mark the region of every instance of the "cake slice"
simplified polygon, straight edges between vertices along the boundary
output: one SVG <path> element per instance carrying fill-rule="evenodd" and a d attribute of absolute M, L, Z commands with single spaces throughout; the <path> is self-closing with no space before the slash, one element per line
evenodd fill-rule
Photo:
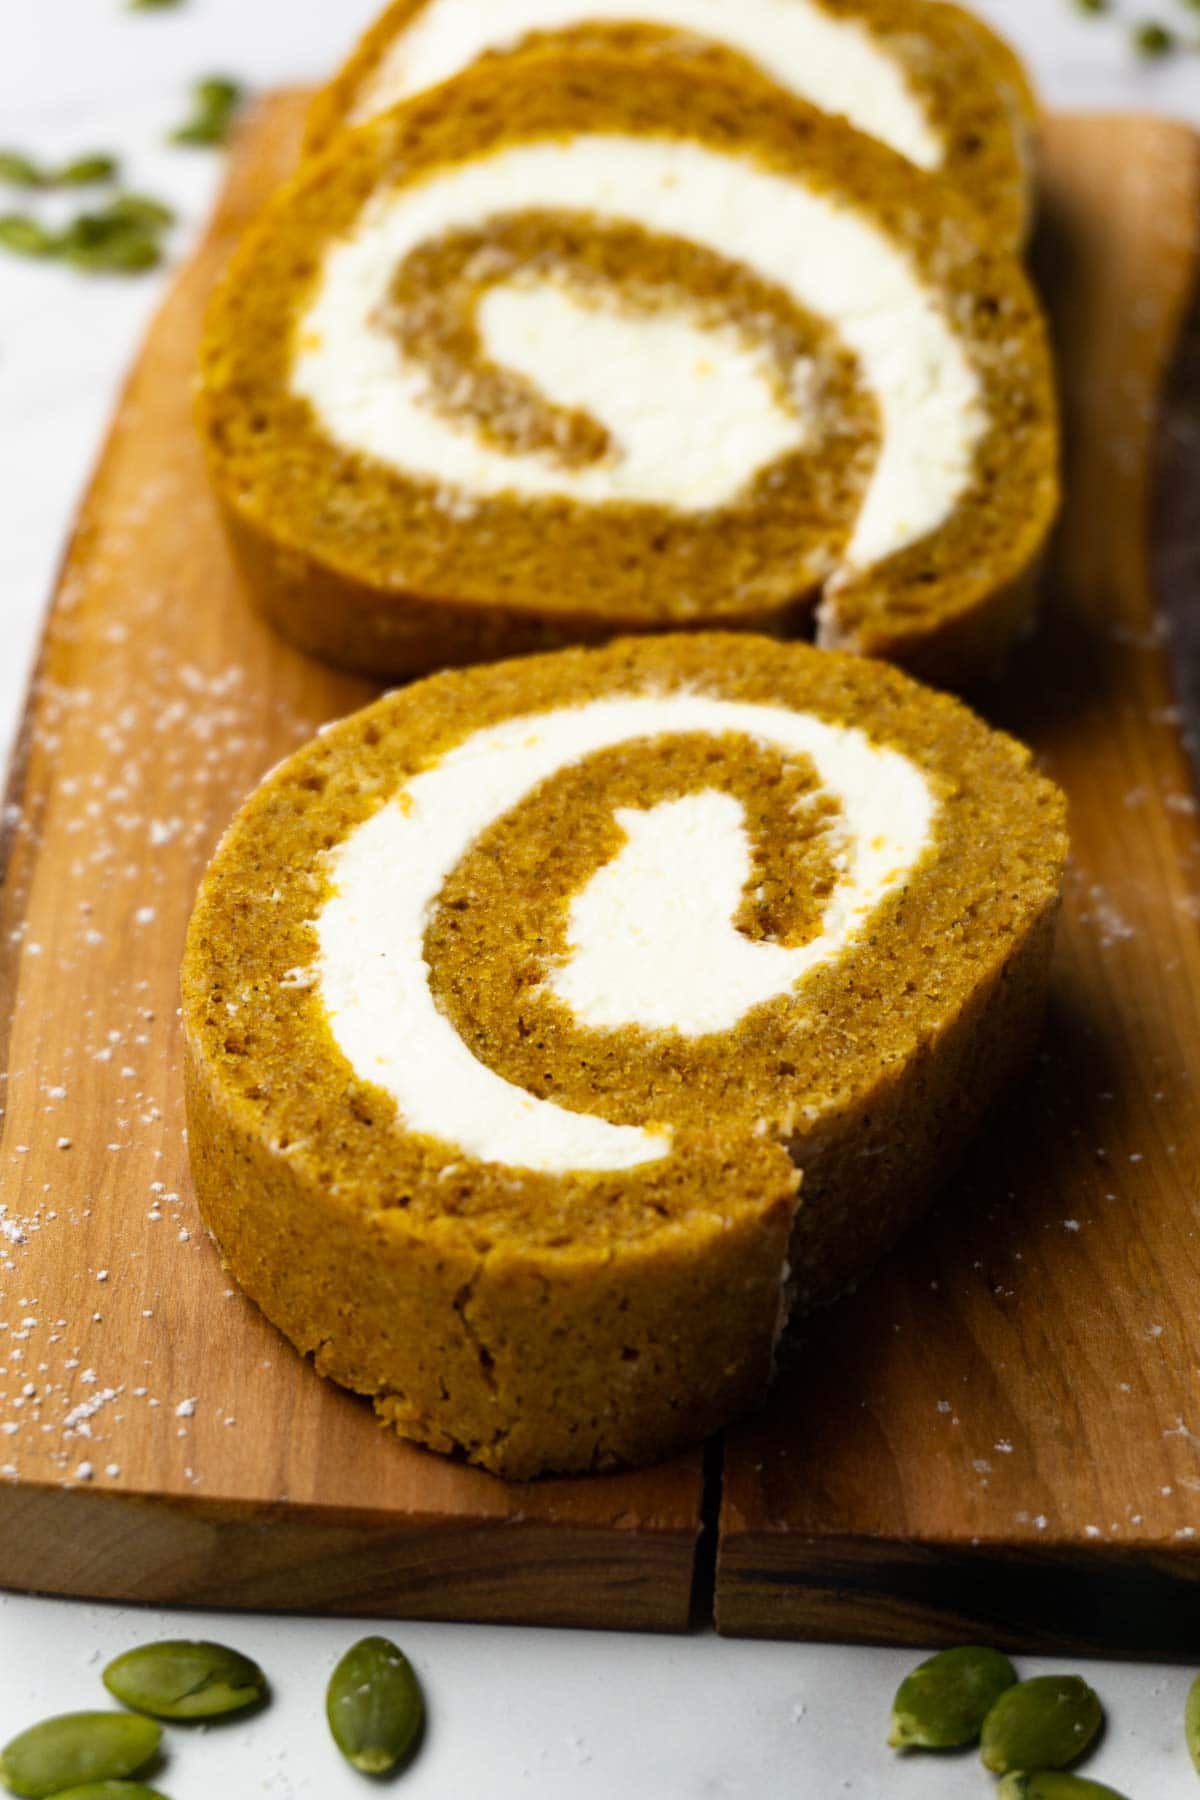
<path fill-rule="evenodd" d="M 340 664 L 385 678 L 628 631 L 723 626 L 790 632 L 816 611 L 818 641 L 891 658 L 945 684 L 968 683 L 997 661 L 1033 612 L 1033 570 L 1057 504 L 1057 435 L 1051 368 L 1040 310 L 1022 270 L 949 187 L 823 111 L 709 73 L 582 53 L 487 63 L 341 137 L 325 156 L 309 160 L 248 233 L 213 301 L 203 346 L 198 417 L 233 544 L 261 609 L 299 645 Z"/>
<path fill-rule="evenodd" d="M 323 150 L 335 134 L 452 77 L 478 59 L 588 47 L 727 71 L 775 88 L 846 120 L 924 170 L 944 174 L 981 213 L 998 241 L 1018 246 L 1026 234 L 1031 210 L 1032 136 L 1037 104 L 1026 73 L 1015 53 L 979 19 L 960 7 L 923 0 L 491 0 L 394 0 L 364 36 L 347 62 L 312 103 L 306 148 Z"/>
<path fill-rule="evenodd" d="M 321 1372 L 366 1395 L 401 1434 L 512 1477 L 650 1461 L 703 1436 L 762 1397 L 788 1307 L 831 1297 L 868 1267 L 925 1207 L 989 1105 L 1032 1050 L 1042 1011 L 1065 849 L 1063 798 L 1019 745 L 887 665 L 744 634 L 643 638 L 441 675 L 393 693 L 320 735 L 267 777 L 228 829 L 206 874 L 189 929 L 182 984 L 189 1145 L 200 1209 L 236 1279 Z"/>

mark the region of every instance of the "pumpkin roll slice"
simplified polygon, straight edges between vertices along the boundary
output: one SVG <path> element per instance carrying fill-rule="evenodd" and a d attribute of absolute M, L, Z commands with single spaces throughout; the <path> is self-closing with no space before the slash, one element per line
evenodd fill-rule
<path fill-rule="evenodd" d="M 183 976 L 189 1142 L 199 1206 L 234 1276 L 320 1372 L 366 1395 L 398 1433 L 512 1477 L 649 1461 L 703 1436 L 763 1396 L 788 1307 L 831 1297 L 869 1266 L 922 1209 L 991 1101 L 1030 1051 L 1039 1022 L 1065 850 L 1062 798 L 1019 745 L 886 664 L 744 634 L 674 634 L 448 672 L 396 692 L 327 730 L 267 777 L 230 826 L 206 874 L 189 929 Z"/>
<path fill-rule="evenodd" d="M 961 8 L 919 0 L 549 0 L 499 0 L 483 7 L 474 0 L 394 0 L 365 34 L 343 68 L 313 101 L 305 149 L 319 151 L 342 129 L 362 122 L 460 73 L 477 60 L 586 47 L 679 61 L 694 68 L 725 70 L 747 84 L 765 84 L 850 122 L 923 170 L 943 174 L 978 209 L 999 241 L 1016 246 L 1026 235 L 1030 213 L 1036 100 L 1021 61 L 981 20 Z"/>
<path fill-rule="evenodd" d="M 213 302 L 204 341 L 198 414 L 236 551 L 262 610 L 301 646 L 346 666 L 386 677 L 634 630 L 723 625 L 781 631 L 817 610 L 818 640 L 894 658 L 953 686 L 994 661 L 1031 610 L 1029 576 L 1056 504 L 1056 430 L 1049 358 L 1038 305 L 1018 263 L 990 245 L 952 191 L 825 113 L 673 67 L 561 56 L 482 66 L 341 138 L 325 157 L 309 161 L 248 234 Z"/>

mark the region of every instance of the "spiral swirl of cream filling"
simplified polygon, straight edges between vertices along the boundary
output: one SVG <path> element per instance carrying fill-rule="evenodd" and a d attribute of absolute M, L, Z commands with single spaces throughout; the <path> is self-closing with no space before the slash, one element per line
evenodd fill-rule
<path fill-rule="evenodd" d="M 352 116 L 357 122 L 456 74 L 485 52 L 509 49 L 531 33 L 560 31 L 585 24 L 646 23 L 670 27 L 728 46 L 746 57 L 781 86 L 825 111 L 839 114 L 923 168 L 939 168 L 945 156 L 942 140 L 897 63 L 865 27 L 807 0 L 639 0 L 635 9 L 625 0 L 506 0 L 501 10 L 490 0 L 431 0 L 388 49 L 360 96 Z"/>
<path fill-rule="evenodd" d="M 711 788 L 642 810 L 618 813 L 627 843 L 569 902 L 568 957 L 547 979 L 580 1023 L 602 1030 L 636 1026 L 697 1036 L 730 1031 L 750 1008 L 785 992 L 844 951 L 890 892 L 905 880 L 929 846 L 937 804 L 927 777 L 909 758 L 860 731 L 785 708 L 681 692 L 594 700 L 480 729 L 419 775 L 329 853 L 330 893 L 317 918 L 316 987 L 335 1041 L 358 1075 L 390 1093 L 406 1129 L 438 1140 L 477 1160 L 558 1174 L 631 1169 L 670 1153 L 670 1129 L 627 1125 L 569 1110 L 514 1086 L 475 1057 L 434 1002 L 423 944 L 430 913 L 449 874 L 482 832 L 556 772 L 612 745 L 674 733 L 740 733 L 810 760 L 842 814 L 839 871 L 815 937 L 796 947 L 748 940 L 732 922 L 752 864 L 740 801 Z"/>
<path fill-rule="evenodd" d="M 311 301 L 296 325 L 290 380 L 336 442 L 467 497 L 560 495 L 591 505 L 620 499 L 696 511 L 733 502 L 760 470 L 807 441 L 804 394 L 783 394 L 766 360 L 727 329 L 692 318 L 643 315 L 583 302 L 553 282 L 498 285 L 486 294 L 478 310 L 482 343 L 489 357 L 535 378 L 552 399 L 586 409 L 609 430 L 616 456 L 574 468 L 546 453 L 503 450 L 431 404 L 427 371 L 407 358 L 379 320 L 395 269 L 420 245 L 519 208 L 583 212 L 692 241 L 754 271 L 832 327 L 853 354 L 880 411 L 882 442 L 845 555 L 849 569 L 868 568 L 940 526 L 965 493 L 988 421 L 979 378 L 947 315 L 906 254 L 868 217 L 830 195 L 690 140 L 598 133 L 508 146 L 460 166 L 439 167 L 413 184 L 369 199 L 349 234 L 329 246 Z"/>

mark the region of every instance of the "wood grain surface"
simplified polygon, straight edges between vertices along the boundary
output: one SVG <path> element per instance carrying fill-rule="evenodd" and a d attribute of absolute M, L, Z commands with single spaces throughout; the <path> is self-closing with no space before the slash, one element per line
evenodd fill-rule
<path fill-rule="evenodd" d="M 1073 850 L 1046 1043 L 1036 1069 L 982 1140 L 931 1221 L 853 1297 L 797 1333 L 768 1411 L 727 1438 L 716 1602 L 723 1632 L 914 1643 L 980 1638 L 1016 1646 L 1194 1654 L 1200 1626 L 1200 841 L 1192 778 L 1166 652 L 1172 626 L 1193 652 L 1182 679 L 1193 696 L 1200 629 L 1200 385 L 1194 310 L 1200 206 L 1200 142 L 1184 128 L 1133 117 L 1056 119 L 1045 131 L 1040 275 L 1055 321 L 1067 420 L 1066 510 L 1049 566 L 1043 624 L 981 710 L 1029 741 L 1071 798 Z M 1172 406 L 1160 402 L 1173 364 Z"/>
<path fill-rule="evenodd" d="M 1181 630 L 1200 643 L 1200 359 L 1183 329 L 1196 273 L 1200 151 L 1189 132 L 1142 119 L 1057 120 L 1046 134 L 1043 276 L 1060 338 L 1069 429 L 1068 508 L 1049 572 L 1046 621 L 983 711 L 1031 740 L 1072 797 L 1075 848 L 1045 1053 L 927 1226 L 857 1294 L 795 1335 L 772 1406 L 725 1443 L 716 1599 L 723 1631 L 917 1642 L 985 1634 L 1017 1645 L 1193 1651 L 1200 1628 L 1200 950 L 1200 830 L 1151 578 L 1152 549 Z M 291 161 L 302 98 L 267 102 L 239 146 L 219 219 L 152 329 L 105 450 L 59 583 L 11 787 L 0 920 L 0 1002 L 8 1092 L 0 1148 L 0 1585 L 81 1595 L 368 1613 L 683 1629 L 696 1574 L 701 1612 L 710 1596 L 697 1544 L 706 1485 L 699 1454 L 638 1475 L 511 1486 L 400 1443 L 378 1430 L 368 1407 L 320 1381 L 227 1281 L 193 1211 L 182 1135 L 176 983 L 184 927 L 201 867 L 234 806 L 270 763 L 371 691 L 292 652 L 255 620 L 238 590 L 214 517 L 188 420 L 190 376 L 203 297 L 242 220 Z M 1159 395 L 1173 359 L 1184 410 L 1164 417 Z"/>
<path fill-rule="evenodd" d="M 514 1486 L 403 1444 L 377 1426 L 370 1407 L 320 1380 L 226 1279 L 194 1212 L 182 1128 L 177 983 L 184 929 L 201 869 L 233 809 L 271 763 L 373 691 L 288 649 L 251 615 L 226 556 L 190 423 L 190 386 L 203 299 L 243 220 L 292 162 L 304 100 L 293 95 L 267 103 L 234 154 L 230 189 L 210 234 L 157 318 L 123 400 L 61 575 L 12 781 L 0 926 L 0 999 L 7 1087 L 0 1169 L 0 1585 L 83 1595 L 417 1616 L 676 1628 L 687 1623 L 702 1488 L 699 1452 L 647 1473 Z"/>

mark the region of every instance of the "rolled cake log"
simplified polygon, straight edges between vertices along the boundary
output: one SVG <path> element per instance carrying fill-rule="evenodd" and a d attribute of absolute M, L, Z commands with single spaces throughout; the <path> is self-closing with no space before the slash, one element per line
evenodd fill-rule
<path fill-rule="evenodd" d="M 952 686 L 994 665 L 1032 612 L 1032 571 L 1057 504 L 1057 434 L 1051 369 L 1040 308 L 1017 261 L 990 243 L 949 188 L 821 111 L 670 66 L 560 55 L 482 66 L 341 138 L 325 157 L 309 161 L 250 231 L 213 300 L 203 347 L 198 416 L 235 549 L 262 610 L 302 647 L 350 668 L 388 677 L 634 630 L 723 626 L 782 631 L 816 613 L 818 642 L 889 657 Z"/>
<path fill-rule="evenodd" d="M 270 775 L 233 821 L 206 874 L 189 929 L 183 976 L 188 1136 L 199 1206 L 234 1276 L 321 1373 L 372 1397 L 381 1417 L 403 1435 L 513 1477 L 649 1461 L 706 1434 L 762 1397 L 788 1307 L 830 1297 L 865 1270 L 924 1208 L 991 1101 L 1031 1051 L 1042 1010 L 1065 848 L 1063 797 L 1015 742 L 887 665 L 751 636 L 719 634 L 641 639 L 445 674 L 393 693 L 324 732 Z"/>
<path fill-rule="evenodd" d="M 997 241 L 1013 246 L 1023 243 L 1031 211 L 1033 132 L 1038 106 L 1026 72 L 1015 52 L 976 16 L 956 6 L 920 0 L 530 0 L 502 0 L 484 7 L 470 0 L 394 0 L 365 34 L 342 69 L 312 102 L 305 149 L 320 152 L 343 127 L 364 122 L 486 58 L 597 46 L 640 58 L 668 58 L 772 86 L 847 121 L 923 170 L 944 175 L 982 213 Z"/>

